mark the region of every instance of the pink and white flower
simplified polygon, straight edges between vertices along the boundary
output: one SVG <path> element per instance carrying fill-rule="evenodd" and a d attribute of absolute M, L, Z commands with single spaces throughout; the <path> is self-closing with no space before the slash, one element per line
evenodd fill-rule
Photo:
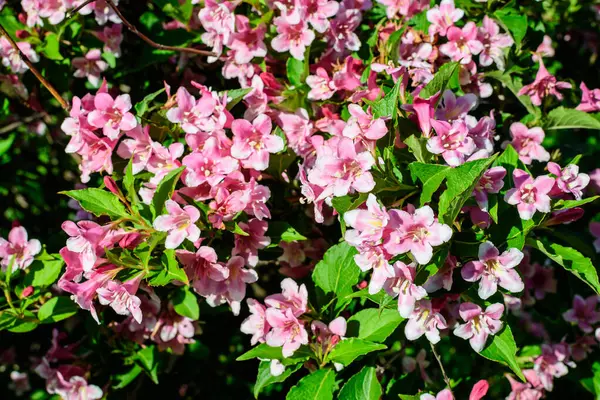
<path fill-rule="evenodd" d="M 520 122 L 517 122 L 510 125 L 510 132 L 512 139 L 511 145 L 513 146 L 519 155 L 519 159 L 526 164 L 531 164 L 532 160 L 543 161 L 547 161 L 550 159 L 550 155 L 541 144 L 545 137 L 545 134 L 542 128 L 536 127 L 530 129 Z"/>
<path fill-rule="evenodd" d="M 276 27 L 278 35 L 272 39 L 271 44 L 272 48 L 278 52 L 285 52 L 289 51 L 292 56 L 298 60 L 304 60 L 304 54 L 307 47 L 312 43 L 315 38 L 314 32 L 309 29 L 307 21 L 299 16 L 295 17 L 283 15 L 274 19 L 274 23 Z"/>
<path fill-rule="evenodd" d="M 593 330 L 592 325 L 593 325 L 600 321 L 600 312 L 597 311 L 598 297 L 593 295 L 585 299 L 579 295 L 575 295 L 573 299 L 573 308 L 563 313 L 563 318 L 568 322 L 578 325 L 581 330 L 585 333 L 591 333 Z"/>
<path fill-rule="evenodd" d="M 484 45 L 478 38 L 478 32 L 477 27 L 474 22 L 470 21 L 465 24 L 464 27 L 460 28 L 453 26 L 447 30 L 447 35 L 448 43 L 441 45 L 439 49 L 441 53 L 449 57 L 454 61 L 459 61 L 463 64 L 468 64 L 471 60 L 473 55 L 477 55 L 484 50 Z"/>
<path fill-rule="evenodd" d="M 549 162 L 547 166 L 549 172 L 557 177 L 555 182 L 558 189 L 562 192 L 571 194 L 578 200 L 582 199 L 584 189 L 586 188 L 590 181 L 590 176 L 584 173 L 579 173 L 579 166 L 572 164 L 567 165 L 563 170 L 557 163 Z"/>
<path fill-rule="evenodd" d="M 582 90 L 582 98 L 580 104 L 575 109 L 586 112 L 596 112 L 600 111 L 600 88 L 592 89 L 594 90 L 589 89 L 583 81 L 580 85 L 580 89 Z"/>
<path fill-rule="evenodd" d="M 284 357 L 288 357 L 292 356 L 294 352 L 300 348 L 300 346 L 308 344 L 308 334 L 303 323 L 296 317 L 290 308 L 282 310 L 275 308 L 268 308 L 266 311 L 266 319 L 272 330 L 266 334 L 266 343 L 272 347 L 282 347 L 282 353 Z"/>
<path fill-rule="evenodd" d="M 473 194 L 481 210 L 487 211 L 488 207 L 488 193 L 498 193 L 504 185 L 504 181 L 503 180 L 506 175 L 507 170 L 503 167 L 493 167 L 484 173 L 474 188 Z"/>
<path fill-rule="evenodd" d="M 243 333 L 252 335 L 251 341 L 251 345 L 254 345 L 258 343 L 264 343 L 267 334 L 271 328 L 266 319 L 266 307 L 253 299 L 248 299 L 247 302 L 251 315 L 243 321 L 240 329 Z"/>
<path fill-rule="evenodd" d="M 469 302 L 460 304 L 459 311 L 461 318 L 467 323 L 459 325 L 454 329 L 453 333 L 457 336 L 463 339 L 468 340 L 472 348 L 477 352 L 481 352 L 485 346 L 488 336 L 497 334 L 501 329 L 504 324 L 500 320 L 504 311 L 504 305 L 497 303 L 488 306 L 484 312 L 480 306 Z"/>
<path fill-rule="evenodd" d="M 199 219 L 200 215 L 199 211 L 194 207 L 189 205 L 182 208 L 179 204 L 172 200 L 166 200 L 165 207 L 168 214 L 159 216 L 154 221 L 153 226 L 157 231 L 168 232 L 165 244 L 166 249 L 175 249 L 186 239 L 195 242 L 199 239 L 201 231 L 194 223 Z"/>
<path fill-rule="evenodd" d="M 253 169 L 260 171 L 265 170 L 269 164 L 269 154 L 274 154 L 282 151 L 284 147 L 284 143 L 282 138 L 276 135 L 271 134 L 272 124 L 271 120 L 266 114 L 261 114 L 256 117 L 252 123 L 246 120 L 240 119 L 233 121 L 231 129 L 234 135 L 233 144 L 231 148 L 231 155 L 240 161 L 244 168 Z"/>
<path fill-rule="evenodd" d="M 11 43 L 4 37 L 0 37 L 0 56 L 2 59 L 2 64 L 6 67 L 11 69 L 14 74 L 21 74 L 27 71 L 29 68 L 22 59 L 20 53 L 12 47 Z M 39 56 L 33 49 L 30 43 L 26 42 L 18 42 L 17 46 L 21 52 L 25 55 L 30 62 L 35 63 L 39 62 Z"/>
<path fill-rule="evenodd" d="M 107 93 L 98 93 L 94 99 L 95 110 L 88 114 L 88 123 L 94 127 L 103 129 L 103 134 L 112 140 L 117 139 L 122 131 L 128 132 L 137 126 L 137 121 L 130 111 L 132 107 L 130 96 L 128 94 L 120 95 L 114 99 Z"/>
<path fill-rule="evenodd" d="M 384 288 L 388 295 L 394 297 L 398 296 L 398 310 L 400 315 L 404 318 L 408 318 L 414 310 L 416 302 L 427 296 L 427 293 L 423 287 L 419 286 L 414 283 L 416 276 L 416 264 L 412 263 L 408 265 L 398 261 L 392 265 L 393 271 L 393 275 L 385 281 Z"/>
<path fill-rule="evenodd" d="M 539 63 L 539 69 L 536 75 L 534 82 L 524 86 L 518 93 L 519 96 L 525 95 L 530 97 L 533 104 L 537 106 L 541 105 L 543 99 L 551 95 L 556 97 L 559 101 L 563 99 L 563 95 L 557 89 L 571 89 L 572 85 L 567 82 L 558 81 L 555 76 L 549 74 L 542 61 L 540 58 Z"/>
<path fill-rule="evenodd" d="M 42 248 L 41 243 L 36 239 L 28 240 L 28 235 L 26 229 L 20 226 L 18 226 L 11 229 L 8 236 L 8 241 L 0 236 L 0 264 L 5 272 L 8 266 L 12 264 L 12 272 L 15 268 L 24 269 L 28 267 L 33 262 L 36 255 L 41 252 Z"/>
<path fill-rule="evenodd" d="M 356 140 L 368 140 L 375 141 L 386 135 L 388 131 L 386 124 L 383 118 L 374 118 L 370 110 L 364 111 L 359 105 L 353 104 L 349 104 L 348 109 L 351 116 L 348 120 L 347 123 L 342 132 L 343 136 Z"/>
<path fill-rule="evenodd" d="M 555 179 L 548 176 L 538 176 L 535 180 L 526 172 L 516 168 L 513 172 L 513 179 L 515 186 L 506 193 L 505 200 L 508 204 L 516 205 L 520 216 L 523 220 L 528 220 L 532 218 L 536 211 L 548 214 L 551 210 L 549 193 L 552 189 L 555 183 Z"/>
<path fill-rule="evenodd" d="M 407 339 L 413 341 L 424 335 L 431 343 L 435 344 L 440 341 L 440 336 L 439 329 L 446 329 L 448 326 L 446 320 L 438 309 L 434 308 L 431 301 L 423 299 L 418 301 L 415 305 L 415 309 L 410 316 L 404 331 Z"/>
<path fill-rule="evenodd" d="M 431 24 L 429 28 L 429 34 L 432 38 L 437 33 L 442 36 L 446 36 L 447 30 L 451 27 L 464 16 L 464 10 L 455 7 L 454 0 L 442 0 L 439 6 L 436 6 L 427 11 L 426 15 L 428 20 Z"/>
<path fill-rule="evenodd" d="M 427 142 L 427 150 L 433 154 L 440 154 L 449 166 L 457 166 L 463 164 L 468 156 L 472 154 L 476 148 L 474 140 L 469 134 L 469 130 L 464 120 L 456 120 L 451 124 L 444 121 L 431 120 L 431 124 L 435 130 L 436 136 L 431 137 Z"/>
<path fill-rule="evenodd" d="M 102 60 L 100 49 L 93 49 L 88 51 L 84 57 L 77 57 L 72 60 L 72 65 L 76 70 L 73 75 L 78 78 L 87 78 L 88 82 L 95 87 L 99 87 L 101 75 L 108 67 L 108 63 Z"/>

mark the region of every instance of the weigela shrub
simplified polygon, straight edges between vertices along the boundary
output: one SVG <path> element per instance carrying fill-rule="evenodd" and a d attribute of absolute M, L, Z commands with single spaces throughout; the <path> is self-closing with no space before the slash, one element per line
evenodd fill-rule
<path fill-rule="evenodd" d="M 37 126 L 57 137 L 65 156 L 78 170 L 55 168 L 69 182 L 60 193 L 73 211 L 68 220 L 50 227 L 46 246 L 16 222 L 0 242 L 1 277 L 0 330 L 4 330 L 0 371 L 12 395 L 35 398 L 96 399 L 117 397 L 165 382 L 178 365 L 190 365 L 169 396 L 227 398 L 217 388 L 195 383 L 195 376 L 223 364 L 211 383 L 223 386 L 235 381 L 230 365 L 259 367 L 255 380 L 235 385 L 235 398 L 346 399 L 539 399 L 565 396 L 559 381 L 583 393 L 599 395 L 600 285 L 595 264 L 600 247 L 600 224 L 597 220 L 600 174 L 596 161 L 600 123 L 600 89 L 590 89 L 579 75 L 565 76 L 560 68 L 569 61 L 555 54 L 556 41 L 574 41 L 582 25 L 565 34 L 559 24 L 583 23 L 597 29 L 600 10 L 596 5 L 550 1 L 301 0 L 292 2 L 154 1 L 139 6 L 113 0 L 24 0 L 1 6 L 4 116 L 12 109 L 38 114 L 18 117 L 8 141 L 0 141 L 0 156 L 11 149 L 9 160 L 19 155 L 13 131 Z M 44 333 L 29 354 L 16 354 L 18 335 Z M 42 89 L 26 84 L 36 64 L 43 70 Z M 598 30 L 593 37 L 581 39 L 597 57 Z M 156 81 L 137 81 L 149 66 Z M 219 337 L 222 348 L 210 347 L 211 337 Z M 139 48 L 155 46 L 148 58 Z M 126 11 L 129 6 L 142 10 L 141 16 Z"/>

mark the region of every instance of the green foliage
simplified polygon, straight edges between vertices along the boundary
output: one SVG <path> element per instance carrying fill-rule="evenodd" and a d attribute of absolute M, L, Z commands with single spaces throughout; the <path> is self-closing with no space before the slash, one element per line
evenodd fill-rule
<path fill-rule="evenodd" d="M 360 339 L 376 342 L 383 342 L 387 337 L 393 333 L 404 319 L 399 314 L 397 309 L 381 309 L 369 308 L 358 312 L 348 319 L 348 336 L 354 336 Z"/>
<path fill-rule="evenodd" d="M 360 371 L 349 379 L 342 388 L 338 397 L 339 400 L 377 400 L 381 398 L 382 392 L 381 386 L 377 379 L 375 367 L 365 367 Z"/>
<path fill-rule="evenodd" d="M 490 343 L 482 350 L 480 354 L 487 359 L 498 362 L 510 368 L 519 378 L 525 382 L 525 378 L 517 361 L 516 356 L 517 349 L 513 335 L 509 325 L 505 324 L 505 325 L 501 332 L 493 336 Z"/>
<path fill-rule="evenodd" d="M 338 343 L 328 355 L 327 360 L 332 362 L 339 363 L 345 366 L 349 365 L 357 358 L 372 352 L 382 350 L 387 348 L 387 346 L 380 344 L 357 338 L 349 338 Z"/>
<path fill-rule="evenodd" d="M 76 314 L 79 308 L 69 297 L 63 296 L 54 297 L 42 305 L 38 312 L 37 316 L 41 323 L 45 324 L 58 322 Z"/>
<path fill-rule="evenodd" d="M 326 293 L 332 293 L 341 298 L 345 296 L 353 291 L 353 286 L 357 285 L 360 271 L 354 260 L 354 256 L 358 251 L 347 243 L 343 242 L 328 249 L 323 258 L 315 267 L 312 277 L 316 285 Z"/>
<path fill-rule="evenodd" d="M 177 290 L 174 294 L 172 299 L 173 309 L 180 315 L 195 320 L 199 319 L 200 311 L 197 298 L 187 287 L 182 287 Z"/>
<path fill-rule="evenodd" d="M 83 209 L 97 216 L 105 215 L 115 219 L 124 218 L 128 218 L 129 215 L 124 205 L 118 197 L 109 191 L 93 188 L 86 189 L 60 192 L 78 201 Z"/>
<path fill-rule="evenodd" d="M 305 400 L 309 398 L 316 400 L 332 400 L 335 387 L 335 372 L 331 369 L 322 369 L 314 372 L 300 380 L 296 386 L 292 387 L 286 397 L 286 400 Z"/>

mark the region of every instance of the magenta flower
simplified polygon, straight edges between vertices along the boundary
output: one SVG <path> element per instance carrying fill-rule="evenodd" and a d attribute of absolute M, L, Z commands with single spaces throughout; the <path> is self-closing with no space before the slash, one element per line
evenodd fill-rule
<path fill-rule="evenodd" d="M 166 200 L 165 207 L 168 214 L 159 216 L 154 221 L 153 226 L 157 231 L 168 232 L 165 244 L 166 249 L 176 249 L 186 239 L 194 242 L 198 240 L 200 236 L 200 230 L 194 223 L 199 219 L 200 215 L 199 211 L 194 207 L 189 205 L 182 208 L 179 204 L 172 200 Z"/>
<path fill-rule="evenodd" d="M 251 341 L 251 345 L 254 345 L 258 343 L 264 343 L 267 334 L 271 328 L 266 319 L 266 307 L 256 300 L 252 299 L 248 299 L 247 302 L 251 315 L 242 322 L 240 329 L 243 333 L 252 335 Z"/>
<path fill-rule="evenodd" d="M 217 103 L 214 97 L 209 93 L 204 93 L 200 99 L 196 100 L 184 87 L 179 87 L 176 97 L 177 101 L 177 106 L 168 110 L 166 115 L 168 120 L 171 122 L 180 124 L 185 133 L 195 134 L 201 131 L 206 132 L 212 132 L 215 128 L 215 122 L 210 118 L 215 110 Z"/>
<path fill-rule="evenodd" d="M 0 37 L 0 56 L 2 59 L 2 64 L 6 67 L 11 69 L 14 74 L 21 74 L 27 71 L 29 68 L 21 58 L 20 53 L 14 49 L 9 41 L 4 37 Z M 20 50 L 27 58 L 27 59 L 33 63 L 37 63 L 39 60 L 39 56 L 33 49 L 30 43 L 26 42 L 18 42 L 17 46 Z"/>
<path fill-rule="evenodd" d="M 238 224 L 241 229 L 249 235 L 246 236 L 235 234 L 235 244 L 231 255 L 240 255 L 245 259 L 248 266 L 255 267 L 259 261 L 258 254 L 258 250 L 267 247 L 271 242 L 270 237 L 265 236 L 268 226 L 267 222 L 256 219 L 250 219 L 247 223 L 241 222 Z"/>
<path fill-rule="evenodd" d="M 240 160 L 243 167 L 260 171 L 267 169 L 269 162 L 269 154 L 273 154 L 282 151 L 284 147 L 284 143 L 282 138 L 276 135 L 271 134 L 272 124 L 271 119 L 266 115 L 260 113 L 251 124 L 248 120 L 238 119 L 233 121 L 231 129 L 234 135 L 233 142 L 231 149 L 231 155 Z"/>
<path fill-rule="evenodd" d="M 582 90 L 582 96 L 581 103 L 575 109 L 586 112 L 596 112 L 600 111 L 600 88 L 589 90 L 586 85 L 583 81 L 580 85 L 580 89 Z"/>
<path fill-rule="evenodd" d="M 201 151 L 196 151 L 184 157 L 182 163 L 186 168 L 183 179 L 187 187 L 197 187 L 207 182 L 212 188 L 217 185 L 229 174 L 237 170 L 239 165 L 237 160 L 227 154 L 230 153 L 220 148 L 217 137 L 209 137 L 206 141 Z"/>
<path fill-rule="evenodd" d="M 333 75 L 334 86 L 339 90 L 354 91 L 361 86 L 361 75 L 364 67 L 363 66 L 362 60 L 349 56 L 345 58 L 341 68 L 336 71 Z"/>
<path fill-rule="evenodd" d="M 505 65 L 504 58 L 504 49 L 512 46 L 514 42 L 510 35 L 506 34 L 501 34 L 499 26 L 494 21 L 486 15 L 483 19 L 482 27 L 480 28 L 478 37 L 484 46 L 479 56 L 479 62 L 481 66 L 490 66 L 494 61 L 499 70 L 503 70 Z"/>
<path fill-rule="evenodd" d="M 497 303 L 488 306 L 484 312 L 479 305 L 471 303 L 461 303 L 459 310 L 460 316 L 467 323 L 459 325 L 454 329 L 453 333 L 457 336 L 463 339 L 468 340 L 472 348 L 478 353 L 482 351 L 485 346 L 488 336 L 497 334 L 501 329 L 503 324 L 500 320 L 504 311 L 504 305 Z"/>
<path fill-rule="evenodd" d="M 457 258 L 451 255 L 448 255 L 445 261 L 443 266 L 439 269 L 437 273 L 428 279 L 423 286 L 428 293 L 432 293 L 443 288 L 448 291 L 450 291 L 452 287 L 453 283 L 453 273 L 458 263 Z"/>
<path fill-rule="evenodd" d="M 291 309 L 280 310 L 275 308 L 268 308 L 266 311 L 266 319 L 272 330 L 266 334 L 266 343 L 272 347 L 282 347 L 282 353 L 284 357 L 288 357 L 292 356 L 294 352 L 300 348 L 300 346 L 308 344 L 308 334 L 302 322 L 297 319 Z"/>
<path fill-rule="evenodd" d="M 209 296 L 214 293 L 215 282 L 221 282 L 228 278 L 230 271 L 223 264 L 218 262 L 218 258 L 214 249 L 208 246 L 201 246 L 196 253 L 185 250 L 177 250 L 176 255 L 180 262 L 183 266 L 187 276 L 195 290 L 199 294 L 204 297 Z"/>
<path fill-rule="evenodd" d="M 291 278 L 286 278 L 281 283 L 282 293 L 268 296 L 265 300 L 265 304 L 269 307 L 283 311 L 287 310 L 291 310 L 294 316 L 298 317 L 308 311 L 308 293 L 305 284 L 299 285 Z"/>
<path fill-rule="evenodd" d="M 315 38 L 314 32 L 309 29 L 307 21 L 299 16 L 296 17 L 285 14 L 274 19 L 274 23 L 276 27 L 278 35 L 272 39 L 271 44 L 272 48 L 278 52 L 285 52 L 289 51 L 292 56 L 298 60 L 304 60 L 304 54 L 307 47 L 312 43 Z"/>
<path fill-rule="evenodd" d="M 574 363 L 569 361 L 570 353 L 568 345 L 564 343 L 552 344 L 554 345 L 542 344 L 542 354 L 534 360 L 534 370 L 537 374 L 543 388 L 547 391 L 553 391 L 553 379 L 565 376 L 568 372 L 568 366 L 575 367 Z"/>
<path fill-rule="evenodd" d="M 309 75 L 306 79 L 306 83 L 311 89 L 308 94 L 308 100 L 326 100 L 332 97 L 335 93 L 337 89 L 332 79 L 330 79 L 327 72 L 324 68 L 318 67 L 316 70 L 316 75 Z"/>
<path fill-rule="evenodd" d="M 469 134 L 468 128 L 464 120 L 456 120 L 451 124 L 447 122 L 434 120 L 432 118 L 431 123 L 437 135 L 432 137 L 427 142 L 427 150 L 433 154 L 440 154 L 449 166 L 457 166 L 463 164 L 468 156 L 472 154 L 476 148 L 474 140 Z"/>
<path fill-rule="evenodd" d="M 300 3 L 305 9 L 305 18 L 317 32 L 322 33 L 326 32 L 330 25 L 328 18 L 330 18 L 336 15 L 340 7 L 340 3 L 328 0 L 304 0 Z"/>
<path fill-rule="evenodd" d="M 518 93 L 519 96 L 526 95 L 530 97 L 533 104 L 537 106 L 541 105 L 543 99 L 550 95 L 555 96 L 558 100 L 562 100 L 563 98 L 562 94 L 556 89 L 568 89 L 573 88 L 571 84 L 567 82 L 557 81 L 556 76 L 550 75 L 545 67 L 542 60 L 540 59 L 539 69 L 536 75 L 534 82 L 523 87 Z"/>
<path fill-rule="evenodd" d="M 479 247 L 479 260 L 468 262 L 461 270 L 461 275 L 465 281 L 471 282 L 480 281 L 478 293 L 481 299 L 486 299 L 496 293 L 498 285 L 503 288 L 511 292 L 516 293 L 521 292 L 524 288 L 524 284 L 520 276 L 514 268 L 520 263 L 524 256 L 522 252 L 515 248 L 512 248 L 500 254 L 498 250 L 490 241 L 482 243 Z"/>
<path fill-rule="evenodd" d="M 128 138 L 122 141 L 117 149 L 117 154 L 122 158 L 127 160 L 132 158 L 132 171 L 134 175 L 141 172 L 145 169 L 153 154 L 153 142 L 149 135 L 150 125 L 143 128 L 139 124 L 135 128 L 127 132 L 126 135 Z"/>
<path fill-rule="evenodd" d="M 368 290 L 370 294 L 377 294 L 383 287 L 388 279 L 394 276 L 394 269 L 389 263 L 390 257 L 380 245 L 364 249 L 362 245 L 359 249 L 360 253 L 354 256 L 354 260 L 362 271 L 374 270 L 369 282 Z"/>
<path fill-rule="evenodd" d="M 327 32 L 327 38 L 329 43 L 335 51 L 342 53 L 347 50 L 352 51 L 357 51 L 360 49 L 361 41 L 357 34 L 354 32 L 360 24 L 362 17 L 362 13 L 356 9 L 342 9 L 336 14 L 336 17 L 330 22 L 330 28 Z"/>
<path fill-rule="evenodd" d="M 79 254 L 79 258 L 84 271 L 90 271 L 95 265 L 97 258 L 97 250 L 101 242 L 105 235 L 105 230 L 99 225 L 92 221 L 81 221 L 76 224 L 71 221 L 66 221 L 60 226 L 70 237 L 66 243 L 68 250 Z"/>
<path fill-rule="evenodd" d="M 582 199 L 584 189 L 586 188 L 590 181 L 590 177 L 584 173 L 579 173 L 579 167 L 573 164 L 569 164 L 563 169 L 557 164 L 553 162 L 549 162 L 547 166 L 549 172 L 557 177 L 555 182 L 558 189 L 562 192 L 571 194 L 578 200 Z"/>
<path fill-rule="evenodd" d="M 555 55 L 555 51 L 552 45 L 552 40 L 550 36 L 544 34 L 543 40 L 532 55 L 532 61 L 537 62 L 544 57 L 552 57 Z"/>
<path fill-rule="evenodd" d="M 375 141 L 385 136 L 388 131 L 386 124 L 383 118 L 374 118 L 370 110 L 364 111 L 359 105 L 353 104 L 349 104 L 348 109 L 351 116 L 348 120 L 343 132 L 343 136 L 357 140 L 370 140 Z"/>
<path fill-rule="evenodd" d="M 361 193 L 368 193 L 375 187 L 375 183 L 372 174 L 369 172 L 375 161 L 370 153 L 366 151 L 358 153 L 352 140 L 348 138 L 334 138 L 330 139 L 332 148 L 327 150 L 325 154 L 319 155 L 315 163 L 315 167 L 308 173 L 308 181 L 325 188 L 326 194 L 332 194 L 337 197 L 345 196 L 353 189 Z"/>
<path fill-rule="evenodd" d="M 137 121 L 133 115 L 129 111 L 132 107 L 130 96 L 126 94 L 118 96 L 114 99 L 107 93 L 99 93 L 95 96 L 94 103 L 96 109 L 88 114 L 88 123 L 94 127 L 103 129 L 103 134 L 111 139 L 117 139 L 122 131 L 129 131 L 137 126 Z"/>
<path fill-rule="evenodd" d="M 512 140 L 511 144 L 519 154 L 520 160 L 527 165 L 531 164 L 532 160 L 543 161 L 547 161 L 551 158 L 549 154 L 542 145 L 542 141 L 544 140 L 545 134 L 542 128 L 536 127 L 529 129 L 523 124 L 519 122 L 511 123 L 510 130 Z"/>
<path fill-rule="evenodd" d="M 532 218 L 536 211 L 548 214 L 551 210 L 549 193 L 555 184 L 555 179 L 548 176 L 538 176 L 535 180 L 526 172 L 517 168 L 513 172 L 513 180 L 515 184 L 515 188 L 508 190 L 505 196 L 505 201 L 509 204 L 516 205 L 520 216 L 523 220 L 528 220 Z"/>
<path fill-rule="evenodd" d="M 120 23 L 111 25 L 110 27 L 106 27 L 101 31 L 96 33 L 97 38 L 104 43 L 103 51 L 107 53 L 111 53 L 118 59 L 121 55 L 121 44 L 123 40 L 122 28 L 123 24 Z"/>
<path fill-rule="evenodd" d="M 99 87 L 101 75 L 108 67 L 108 63 L 102 60 L 100 49 L 92 49 L 83 57 L 77 57 L 72 60 L 72 65 L 76 70 L 73 75 L 78 78 L 87 78 L 89 83 L 95 87 Z"/>
<path fill-rule="evenodd" d="M 407 339 L 413 341 L 424 335 L 431 343 L 435 344 L 440 341 L 440 329 L 446 329 L 448 326 L 446 321 L 442 314 L 438 310 L 433 308 L 431 300 L 420 300 L 415 304 L 415 308 L 413 312 L 410 316 L 404 331 Z"/>
<path fill-rule="evenodd" d="M 441 391 L 435 396 L 432 396 L 434 395 L 428 393 L 420 395 L 419 400 L 454 400 L 454 397 L 450 389 L 445 389 Z"/>
<path fill-rule="evenodd" d="M 455 9 L 454 0 L 442 0 L 439 6 L 436 6 L 426 12 L 427 19 L 431 24 L 429 27 L 429 34 L 432 38 L 437 33 L 442 36 L 446 36 L 447 30 L 451 27 L 464 16 L 464 10 L 456 8 Z"/>
<path fill-rule="evenodd" d="M 388 227 L 393 230 L 384 241 L 384 247 L 390 254 L 395 255 L 402 254 L 410 252 L 419 264 L 426 264 L 431 260 L 433 253 L 433 246 L 438 246 L 450 240 L 452 233 L 452 229 L 447 225 L 438 222 L 431 207 L 425 206 L 415 210 L 413 206 L 409 206 L 407 211 L 397 210 L 389 210 L 390 220 Z"/>
<path fill-rule="evenodd" d="M 486 171 L 479 180 L 474 189 L 473 194 L 481 210 L 487 211 L 488 207 L 488 193 L 498 193 L 504 185 L 504 181 L 503 180 L 506 175 L 506 169 L 503 167 L 495 167 Z"/>
<path fill-rule="evenodd" d="M 26 229 L 20 226 L 18 226 L 11 229 L 8 236 L 8 241 L 0 236 L 0 265 L 2 265 L 4 271 L 6 271 L 6 267 L 13 264 L 11 274 L 16 268 L 25 269 L 34 261 L 34 258 L 42 249 L 41 243 L 36 239 L 28 240 L 28 235 Z"/>
<path fill-rule="evenodd" d="M 449 57 L 454 61 L 459 61 L 463 64 L 468 64 L 471 60 L 473 55 L 478 54 L 485 49 L 478 37 L 478 32 L 477 27 L 474 22 L 467 22 L 462 29 L 454 26 L 450 27 L 447 31 L 447 35 L 448 43 L 441 45 L 439 49 L 441 53 Z"/>
<path fill-rule="evenodd" d="M 235 63 L 241 64 L 250 63 L 254 57 L 263 58 L 267 55 L 267 49 L 264 40 L 266 29 L 262 24 L 253 29 L 251 27 L 248 18 L 241 15 L 236 15 L 236 24 L 237 32 L 231 35 L 231 42 L 228 47 L 234 50 Z"/>
<path fill-rule="evenodd" d="M 138 277 L 131 279 L 125 283 L 121 283 L 113 280 L 107 282 L 105 286 L 97 289 L 98 299 L 101 305 L 109 305 L 118 315 L 131 315 L 137 323 L 142 323 L 142 312 L 140 308 L 141 300 L 135 295 L 142 277 L 141 273 Z"/>
<path fill-rule="evenodd" d="M 408 111 L 413 112 L 416 117 L 419 126 L 424 137 L 429 138 L 431 135 L 431 121 L 434 117 L 437 104 L 440 96 L 440 92 L 426 100 L 417 95 L 413 100 L 413 104 L 409 105 L 403 105 L 402 108 Z"/>
<path fill-rule="evenodd" d="M 511 391 L 506 400 L 538 400 L 542 398 L 544 394 L 544 391 L 541 382 L 536 373 L 533 369 L 527 369 L 522 371 L 527 381 L 526 383 L 516 380 L 511 375 L 506 375 L 511 387 Z"/>
<path fill-rule="evenodd" d="M 384 288 L 387 294 L 393 297 L 398 296 L 398 310 L 400 315 L 404 318 L 408 318 L 414 310 L 416 302 L 428 295 L 424 288 L 415 284 L 414 281 L 416 277 L 416 264 L 412 263 L 408 265 L 398 261 L 392 265 L 393 271 L 393 275 L 385 281 Z"/>
<path fill-rule="evenodd" d="M 591 222 L 589 228 L 590 232 L 595 238 L 593 245 L 597 253 L 600 253 L 600 222 Z"/>
<path fill-rule="evenodd" d="M 596 309 L 598 301 L 598 296 L 593 295 L 584 300 L 580 295 L 575 295 L 573 299 L 573 308 L 563 313 L 563 318 L 568 322 L 578 325 L 581 330 L 585 333 L 591 333 L 593 330 L 592 325 L 600 321 L 600 314 Z"/>
<path fill-rule="evenodd" d="M 366 203 L 367 209 L 357 209 L 348 211 L 344 215 L 344 220 L 346 225 L 355 229 L 348 229 L 345 234 L 345 240 L 354 246 L 360 246 L 365 242 L 377 242 L 381 240 L 386 226 L 389 220 L 389 216 L 385 208 L 379 204 L 375 195 L 369 194 Z"/>
<path fill-rule="evenodd" d="M 469 93 L 462 96 L 458 97 L 450 90 L 445 90 L 442 96 L 442 98 L 435 113 L 435 119 L 450 122 L 466 117 L 469 111 L 476 107 L 478 103 L 478 99 L 476 95 Z"/>

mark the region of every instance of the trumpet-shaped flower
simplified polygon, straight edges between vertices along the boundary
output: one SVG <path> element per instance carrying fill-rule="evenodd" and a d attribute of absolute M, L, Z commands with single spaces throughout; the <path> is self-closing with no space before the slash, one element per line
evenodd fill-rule
<path fill-rule="evenodd" d="M 501 329 L 503 324 L 500 320 L 504 311 L 504 305 L 498 303 L 488 306 L 484 312 L 479 305 L 471 303 L 461 303 L 459 310 L 460 317 L 467 323 L 457 326 L 453 331 L 455 335 L 463 339 L 468 340 L 472 348 L 477 352 L 481 352 L 485 346 L 488 336 L 497 334 Z"/>
<path fill-rule="evenodd" d="M 200 236 L 200 230 L 194 223 L 199 219 L 200 215 L 199 211 L 194 207 L 189 205 L 182 208 L 179 204 L 172 200 L 166 200 L 165 207 L 168 214 L 159 216 L 155 220 L 153 225 L 156 230 L 168 233 L 165 244 L 166 249 L 176 249 L 186 239 L 194 242 L 198 240 Z"/>
<path fill-rule="evenodd" d="M 516 168 L 513 172 L 513 180 L 515 184 L 515 188 L 509 189 L 505 196 L 505 201 L 509 204 L 516 205 L 521 218 L 525 220 L 531 219 L 536 211 L 547 213 L 551 211 L 549 194 L 555 183 L 555 179 L 548 176 L 538 176 L 535 180 L 526 172 Z"/>

